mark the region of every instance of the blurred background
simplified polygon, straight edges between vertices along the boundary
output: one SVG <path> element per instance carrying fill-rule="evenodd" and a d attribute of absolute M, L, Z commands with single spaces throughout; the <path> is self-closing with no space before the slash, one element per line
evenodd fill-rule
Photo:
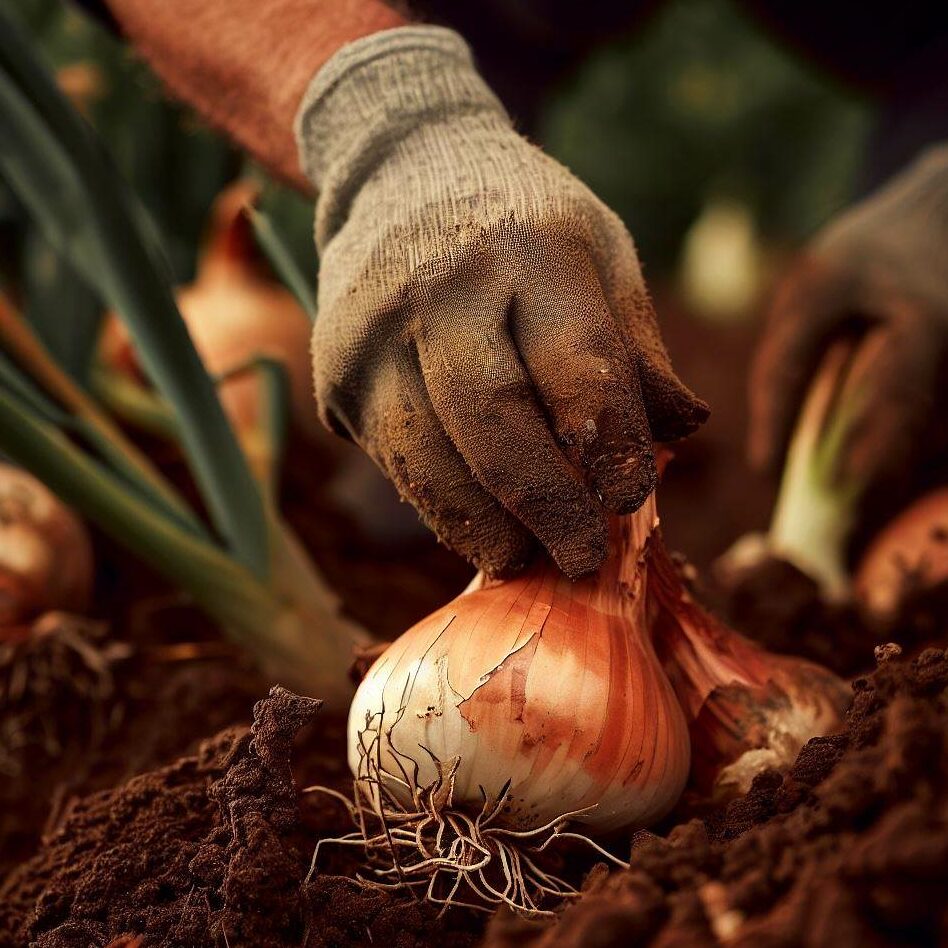
<path fill-rule="evenodd" d="M 704 566 L 738 534 L 766 522 L 772 486 L 753 479 L 743 466 L 744 377 L 767 287 L 795 247 L 854 196 L 873 113 L 869 104 L 782 49 L 726 0 L 678 0 L 663 5 L 629 37 L 612 39 L 562 69 L 527 100 L 512 90 L 507 98 L 519 124 L 584 180 L 625 219 L 637 242 L 673 360 L 681 376 L 713 406 L 713 417 L 702 432 L 680 449 L 662 496 L 667 530 L 672 542 Z M 221 187 L 248 168 L 244 159 L 188 112 L 164 99 L 157 81 L 124 44 L 70 3 L 51 0 L 3 0 L 28 27 L 63 88 L 94 125 L 158 225 L 178 284 L 191 278 L 208 209 Z M 38 319 L 81 320 L 97 304 L 29 226 L 9 195 L 0 190 L 0 280 L 16 285 Z M 316 264 L 311 238 L 311 208 L 305 199 L 270 181 L 261 200 L 314 284 Z M 334 489 L 338 503 L 359 512 L 365 491 L 390 504 L 392 495 L 339 444 L 350 468 Z M 403 509 L 396 519 L 412 532 Z"/>
<path fill-rule="evenodd" d="M 625 219 L 653 276 L 664 277 L 680 269 L 684 259 L 700 269 L 702 253 L 723 253 L 707 235 L 714 234 L 728 247 L 727 264 L 765 265 L 769 254 L 804 238 L 851 198 L 871 117 L 870 106 L 778 46 L 726 0 L 675 0 L 664 4 L 633 36 L 603 45 L 548 89 L 521 123 Z M 213 196 L 238 170 L 241 159 L 219 138 L 201 127 L 196 118 L 162 98 L 159 84 L 122 43 L 65 0 L 6 0 L 30 29 L 64 88 L 96 127 L 162 229 L 179 281 L 189 278 L 194 246 Z M 304 201 L 275 187 L 269 199 L 315 269 L 309 242 L 309 211 Z M 754 277 L 741 275 L 749 287 Z"/>

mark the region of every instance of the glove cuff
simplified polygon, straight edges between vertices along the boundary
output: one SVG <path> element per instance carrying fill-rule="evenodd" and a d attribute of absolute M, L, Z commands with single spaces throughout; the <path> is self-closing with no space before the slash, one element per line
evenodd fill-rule
<path fill-rule="evenodd" d="M 302 168 L 318 192 L 316 238 L 320 249 L 344 223 L 350 206 L 361 186 L 404 138 L 421 125 L 445 122 L 454 116 L 475 114 L 508 128 L 512 125 L 503 107 L 477 71 L 468 45 L 456 31 L 436 26 L 405 26 L 372 34 L 341 48 L 315 75 L 301 101 L 294 125 Z"/>

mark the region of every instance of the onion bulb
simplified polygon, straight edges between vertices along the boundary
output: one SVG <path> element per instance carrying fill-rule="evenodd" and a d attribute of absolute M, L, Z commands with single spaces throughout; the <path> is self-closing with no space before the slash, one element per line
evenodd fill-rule
<path fill-rule="evenodd" d="M 698 792 L 719 800 L 748 791 L 755 776 L 765 768 L 786 771 L 809 738 L 836 731 L 851 697 L 850 689 L 826 668 L 796 657 L 773 654 L 733 631 L 696 602 L 680 580 L 675 566 L 659 542 L 651 550 L 649 590 L 656 650 L 688 720 L 692 750 L 692 783 Z"/>
<path fill-rule="evenodd" d="M 408 756 L 419 769 L 414 780 L 422 787 L 438 779 L 437 761 L 459 760 L 452 791 L 455 805 L 479 809 L 485 796 L 496 799 L 510 782 L 502 819 L 508 826 L 529 830 L 569 813 L 598 830 L 647 825 L 667 813 L 680 796 L 689 772 L 689 744 L 685 719 L 657 659 L 647 627 L 642 545 L 654 518 L 654 501 L 636 515 L 615 523 L 614 553 L 597 576 L 571 583 L 548 561 L 512 580 L 485 585 L 457 598 L 407 631 L 372 665 L 355 696 L 349 716 L 350 766 L 358 777 L 369 765 L 396 776 Z M 375 762 L 365 760 L 365 749 L 379 736 Z M 405 793 L 394 780 L 395 793 Z"/>
<path fill-rule="evenodd" d="M 928 589 L 948 579 L 948 488 L 939 488 L 923 496 L 888 523 L 872 541 L 859 564 L 854 585 L 857 598 L 873 614 L 883 619 L 892 619 L 907 595 Z"/>
<path fill-rule="evenodd" d="M 28 623 L 42 614 L 54 610 L 81 612 L 89 605 L 94 575 L 91 542 L 81 521 L 40 482 L 29 473 L 7 464 L 0 464 L 0 629 L 8 629 Z"/>
<path fill-rule="evenodd" d="M 844 686 L 832 674 L 810 663 L 766 653 L 714 619 L 689 596 L 660 540 L 654 493 L 636 514 L 612 522 L 612 553 L 597 575 L 571 583 L 548 561 L 537 563 L 513 581 L 475 581 L 467 591 L 399 637 L 370 667 L 353 700 L 349 720 L 349 763 L 355 777 L 355 803 L 349 806 L 358 829 L 343 840 L 391 863 L 382 873 L 409 885 L 428 884 L 427 897 L 453 904 L 463 883 L 479 902 L 503 902 L 531 912 L 530 885 L 542 894 L 566 895 L 560 880 L 550 885 L 534 860 L 571 819 L 592 833 L 649 825 L 673 808 L 690 777 L 696 788 L 719 795 L 744 789 L 764 766 L 788 767 L 805 740 L 836 728 L 847 699 Z M 446 877 L 451 889 L 436 896 L 438 874 Z"/>
<path fill-rule="evenodd" d="M 176 300 L 197 351 L 210 375 L 225 376 L 217 388 L 226 414 L 245 443 L 260 424 L 263 408 L 262 384 L 251 370 L 228 376 L 260 355 L 281 362 L 288 378 L 293 419 L 302 433 L 312 437 L 319 429 L 312 389 L 309 349 L 311 328 L 307 315 L 292 294 L 273 279 L 256 250 L 253 235 L 245 211 L 258 194 L 255 184 L 240 180 L 221 193 L 213 206 L 209 231 L 193 283 L 177 288 Z M 127 328 L 114 313 L 105 319 L 99 346 L 99 359 L 107 369 L 141 381 L 145 378 Z"/>

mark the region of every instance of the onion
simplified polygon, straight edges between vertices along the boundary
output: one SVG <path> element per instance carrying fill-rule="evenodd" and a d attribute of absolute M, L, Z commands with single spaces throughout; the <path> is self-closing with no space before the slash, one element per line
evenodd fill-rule
<path fill-rule="evenodd" d="M 948 488 L 939 488 L 921 497 L 887 524 L 873 540 L 860 562 L 854 583 L 856 596 L 871 613 L 882 619 L 893 619 L 906 596 L 928 589 L 948 579 Z"/>
<path fill-rule="evenodd" d="M 6 464 L 0 464 L 0 629 L 9 629 L 28 622 L 51 610 L 81 612 L 89 605 L 94 575 L 91 542 L 81 521 L 39 481 L 27 472 Z"/>
<path fill-rule="evenodd" d="M 537 563 L 518 578 L 503 582 L 476 581 L 465 593 L 406 632 L 373 663 L 354 697 L 349 718 L 349 764 L 355 776 L 356 803 L 349 806 L 359 829 L 343 841 L 363 845 L 376 860 L 388 851 L 393 879 L 428 885 L 427 896 L 452 903 L 463 882 L 478 901 L 505 902 L 520 910 L 534 911 L 529 889 L 563 896 L 564 888 L 543 883 L 534 858 L 571 819 L 595 833 L 650 824 L 674 807 L 690 775 L 697 789 L 719 795 L 745 789 L 764 766 L 788 767 L 805 740 L 838 727 L 847 696 L 843 684 L 823 668 L 793 658 L 773 656 L 725 627 L 691 599 L 661 542 L 653 495 L 636 514 L 613 521 L 612 554 L 598 574 L 572 584 L 548 561 Z M 518 859 L 531 870 L 518 878 L 508 867 Z M 438 874 L 450 881 L 450 891 L 438 893 Z"/>
<path fill-rule="evenodd" d="M 258 195 L 255 184 L 240 180 L 219 195 L 213 207 L 209 232 L 193 283 L 177 289 L 176 300 L 197 351 L 210 374 L 224 377 L 261 355 L 281 362 L 288 377 L 293 420 L 304 434 L 312 438 L 319 430 L 311 383 L 310 342 L 311 326 L 307 315 L 291 293 L 271 277 L 259 257 L 245 210 Z M 224 378 L 218 388 L 222 404 L 236 431 L 245 438 L 260 425 L 263 402 L 259 380 L 251 371 Z M 143 381 L 142 370 L 127 328 L 115 314 L 108 314 L 98 348 L 101 364 L 123 375 Z"/>
<path fill-rule="evenodd" d="M 397 775 L 406 755 L 418 760 L 417 785 L 426 785 L 438 779 L 437 761 L 460 760 L 452 788 L 456 805 L 480 808 L 484 793 L 495 800 L 509 781 L 503 821 L 519 829 L 530 829 L 582 809 L 576 819 L 600 830 L 652 823 L 674 806 L 686 782 L 689 766 L 689 745 L 684 717 L 653 650 L 645 616 L 644 567 L 639 564 L 643 532 L 651 530 L 654 503 L 640 514 L 617 522 L 616 551 L 597 576 L 572 583 L 547 561 L 513 580 L 483 586 L 454 600 L 404 633 L 371 667 L 353 699 L 349 720 L 350 767 L 358 775 L 366 770 L 365 746 L 379 736 L 381 769 Z"/>

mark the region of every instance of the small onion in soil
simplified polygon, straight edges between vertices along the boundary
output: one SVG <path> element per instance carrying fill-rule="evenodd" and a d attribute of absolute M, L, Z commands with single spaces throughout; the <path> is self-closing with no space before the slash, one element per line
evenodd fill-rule
<path fill-rule="evenodd" d="M 0 463 L 0 631 L 28 623 L 43 613 L 54 610 L 81 612 L 89 606 L 94 578 L 93 554 L 90 540 L 85 528 L 77 516 L 32 475 L 9 464 Z"/>

